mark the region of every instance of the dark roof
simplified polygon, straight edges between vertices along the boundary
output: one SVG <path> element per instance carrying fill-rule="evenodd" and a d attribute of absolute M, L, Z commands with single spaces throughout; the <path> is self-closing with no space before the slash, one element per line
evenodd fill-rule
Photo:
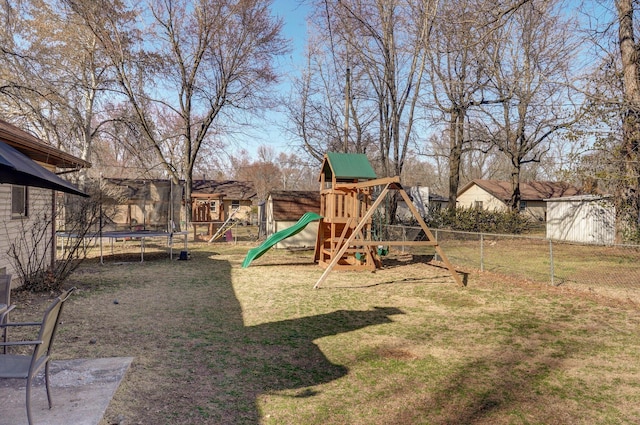
<path fill-rule="evenodd" d="M 42 141 L 33 135 L 22 130 L 17 127 L 0 119 L 0 140 L 16 149 L 33 160 L 60 168 L 87 168 L 92 167 L 90 163 L 42 142 Z"/>
<path fill-rule="evenodd" d="M 320 195 L 319 191 L 271 191 L 268 197 L 272 203 L 274 220 L 279 221 L 297 221 L 305 212 L 312 212 L 319 213 L 320 209 Z"/>
<path fill-rule="evenodd" d="M 252 182 L 244 181 L 235 181 L 229 180 L 225 181 L 205 180 L 194 180 L 192 186 L 192 193 L 213 194 L 218 194 L 222 196 L 222 199 L 237 200 L 250 200 L 258 196 Z"/>
<path fill-rule="evenodd" d="M 532 181 L 528 182 L 520 182 L 521 199 L 524 201 L 540 201 L 551 198 L 557 198 L 565 196 L 572 196 L 580 194 L 580 189 L 567 183 L 561 182 L 539 181 Z M 511 183 L 506 181 L 492 180 L 475 179 L 463 187 L 458 193 L 458 197 L 474 185 L 477 185 L 495 197 L 506 202 L 510 200 L 512 192 Z"/>
<path fill-rule="evenodd" d="M 548 201 L 559 202 L 584 202 L 584 203 L 600 201 L 607 201 L 612 199 L 613 197 L 612 195 L 586 194 L 581 195 L 569 196 L 551 199 Z"/>
<path fill-rule="evenodd" d="M 362 154 L 345 153 L 327 152 L 324 158 L 322 168 L 322 172 L 327 176 L 326 180 L 330 180 L 330 176 L 334 174 L 337 180 L 344 179 L 376 179 L 377 177 L 366 155 Z"/>
<path fill-rule="evenodd" d="M 104 182 L 119 188 L 121 195 L 125 196 L 130 201 L 148 200 L 152 199 L 151 190 L 151 186 L 155 187 L 154 191 L 158 191 L 161 187 L 166 191 L 170 190 L 170 186 L 171 180 L 167 179 L 137 179 L 115 178 L 103 178 Z M 184 185 L 182 180 L 179 185 L 173 185 L 176 191 L 181 190 Z"/>
<path fill-rule="evenodd" d="M 432 202 L 448 202 L 448 197 L 443 196 L 438 194 L 434 194 L 430 193 L 429 196 L 429 201 Z"/>
<path fill-rule="evenodd" d="M 81 191 L 73 185 L 37 163 L 21 152 L 6 143 L 0 142 L 0 183 L 3 183 L 42 188 L 60 191 L 87 197 L 88 195 Z"/>
<path fill-rule="evenodd" d="M 448 202 L 448 197 L 443 196 L 432 192 L 429 189 L 428 198 L 428 202 Z M 409 198 L 413 203 L 414 199 L 414 194 L 413 190 L 417 187 L 406 187 L 404 188 Z"/>

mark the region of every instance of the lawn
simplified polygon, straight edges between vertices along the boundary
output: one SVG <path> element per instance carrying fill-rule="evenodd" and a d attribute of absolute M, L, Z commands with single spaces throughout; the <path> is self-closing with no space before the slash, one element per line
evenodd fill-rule
<path fill-rule="evenodd" d="M 145 262 L 121 262 L 106 258 L 103 266 L 96 260 L 86 261 L 67 284 L 81 288 L 67 305 L 56 345 L 56 358 L 131 356 L 136 358 L 100 425 L 122 422 L 129 424 L 628 424 L 640 421 L 640 311 L 633 303 L 584 292 L 503 278 L 487 273 L 470 273 L 466 288 L 456 287 L 447 270 L 416 262 L 408 254 L 385 257 L 385 268 L 376 272 L 333 272 L 319 290 L 311 289 L 324 270 L 312 263 L 312 252 L 270 251 L 244 270 L 240 266 L 249 245 L 200 244 L 192 246 L 190 261 L 170 261 L 165 255 L 145 254 Z M 12 320 L 38 317 L 48 297 L 18 294 L 14 298 L 20 305 Z"/>

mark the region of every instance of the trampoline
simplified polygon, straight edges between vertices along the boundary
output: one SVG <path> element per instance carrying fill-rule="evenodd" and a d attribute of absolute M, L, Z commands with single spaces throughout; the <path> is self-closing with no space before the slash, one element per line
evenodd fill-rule
<path fill-rule="evenodd" d="M 85 240 L 98 239 L 100 247 L 100 263 L 104 265 L 103 256 L 103 239 L 109 238 L 111 247 L 111 254 L 114 255 L 114 244 L 117 239 L 133 239 L 140 240 L 140 254 L 141 258 L 140 263 L 144 262 L 145 244 L 145 239 L 154 238 L 167 238 L 167 245 L 169 248 L 169 253 L 170 259 L 173 259 L 173 239 L 177 236 L 183 236 L 184 240 L 184 250 L 188 251 L 188 232 L 178 232 L 150 231 L 142 230 L 140 231 L 104 231 L 100 233 L 94 233 L 85 235 L 83 239 Z M 56 236 L 62 240 L 62 249 L 65 250 L 64 238 L 72 239 L 80 237 L 76 234 L 63 232 L 56 232 Z"/>

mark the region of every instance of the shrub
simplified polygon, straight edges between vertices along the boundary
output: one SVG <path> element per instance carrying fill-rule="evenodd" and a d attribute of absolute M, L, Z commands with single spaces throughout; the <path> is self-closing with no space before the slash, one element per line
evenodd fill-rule
<path fill-rule="evenodd" d="M 425 220 L 426 224 L 431 228 L 437 228 L 472 232 L 493 233 L 520 234 L 532 228 L 535 224 L 531 219 L 524 215 L 511 211 L 504 212 L 498 211 L 490 211 L 473 208 L 458 208 L 452 211 L 448 209 L 430 210 Z"/>
<path fill-rule="evenodd" d="M 8 256 L 18 277 L 22 284 L 20 288 L 26 291 L 37 292 L 58 291 L 68 277 L 80 264 L 86 256 L 85 245 L 85 238 L 89 238 L 88 243 L 91 244 L 91 235 L 95 234 L 101 215 L 108 218 L 113 213 L 110 208 L 106 212 L 101 204 L 100 188 L 89 188 L 88 193 L 93 194 L 91 198 L 81 198 L 74 196 L 73 201 L 65 205 L 58 203 L 58 210 L 53 215 L 48 203 L 42 203 L 42 210 L 31 211 L 30 217 L 22 219 L 20 223 L 22 227 L 18 235 L 9 242 Z M 68 239 L 62 254 L 51 264 L 50 252 L 56 250 L 55 239 L 51 232 L 54 223 L 60 224 L 64 222 L 64 230 L 77 237 Z"/>

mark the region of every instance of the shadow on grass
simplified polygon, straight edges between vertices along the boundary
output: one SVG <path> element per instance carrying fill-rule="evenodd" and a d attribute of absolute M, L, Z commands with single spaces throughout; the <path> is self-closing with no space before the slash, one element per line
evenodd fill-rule
<path fill-rule="evenodd" d="M 386 257 L 382 257 L 382 261 L 384 268 L 391 268 L 402 267 L 407 265 L 421 263 L 428 264 L 434 259 L 434 255 L 430 255 L 414 254 L 407 253 L 405 254 L 400 254 L 393 256 Z"/>
<path fill-rule="evenodd" d="M 440 284 L 440 283 L 449 276 L 443 275 L 441 276 L 426 277 L 412 278 L 407 278 L 397 279 L 374 283 L 370 284 L 356 285 L 342 285 L 325 288 L 325 287 L 320 289 L 347 289 L 370 288 L 379 286 L 399 284 L 434 283 Z"/>
<path fill-rule="evenodd" d="M 405 254 L 399 254 L 393 257 L 385 258 L 383 260 L 383 268 L 388 269 L 402 267 L 413 264 L 424 264 L 447 271 L 448 274 L 448 268 L 442 263 L 438 261 L 434 255 L 415 254 L 407 253 Z M 463 286 L 467 286 L 468 283 L 469 273 L 458 269 L 457 271 L 461 276 Z"/>
<path fill-rule="evenodd" d="M 207 365 L 205 375 L 200 378 L 206 380 L 211 391 L 208 396 L 206 420 L 202 423 L 229 424 L 258 424 L 261 418 L 256 402 L 259 396 L 277 391 L 301 389 L 295 396 L 305 398 L 315 396 L 318 390 L 311 387 L 329 382 L 344 376 L 348 373 L 347 367 L 330 362 L 314 342 L 320 338 L 356 330 L 369 326 L 393 322 L 389 316 L 403 313 L 400 309 L 387 307 L 364 310 L 339 310 L 324 314 L 265 323 L 253 326 L 246 326 L 243 320 L 241 307 L 232 287 L 230 265 L 226 262 L 214 259 L 217 279 L 207 282 L 211 290 L 212 305 L 199 313 L 202 320 L 190 335 L 197 341 L 203 356 L 197 360 Z M 268 320 L 269 312 L 265 310 L 265 319 Z"/>
<path fill-rule="evenodd" d="M 120 276 L 102 276 L 100 284 L 109 283 L 108 291 L 85 292 L 108 306 L 87 311 L 84 316 L 73 318 L 74 307 L 66 310 L 69 321 L 100 335 L 100 343 L 113 345 L 115 355 L 139 355 L 120 392 L 120 402 L 132 416 L 131 423 L 212 424 L 256 424 L 265 420 L 256 401 L 266 395 L 288 390 L 287 395 L 310 403 L 323 389 L 322 385 L 349 374 L 348 367 L 331 362 L 316 345 L 317 339 L 392 322 L 391 316 L 403 313 L 398 308 L 373 308 L 366 310 L 338 310 L 312 316 L 275 320 L 266 307 L 258 325 L 249 326 L 243 319 L 243 307 L 253 302 L 268 307 L 271 295 L 265 291 L 253 300 L 237 297 L 233 284 L 231 263 L 207 252 L 196 252 L 191 261 L 112 267 Z M 573 351 L 580 349 L 580 342 L 559 334 L 563 324 L 542 317 L 533 311 L 506 311 L 501 308 L 498 316 L 490 318 L 488 340 L 478 346 L 484 353 L 452 342 L 443 349 L 470 354 L 462 358 L 456 356 L 442 365 L 446 370 L 435 376 L 432 390 L 402 400 L 402 408 L 389 411 L 383 423 L 419 423 L 454 424 L 491 423 L 495 414 L 503 422 L 506 415 L 534 414 L 537 423 L 560 423 L 563 419 L 554 419 L 552 407 L 536 410 L 535 404 L 550 400 L 539 395 L 541 383 L 549 377 Z M 117 286 L 122 286 L 133 299 L 127 300 L 118 292 L 121 302 L 116 307 L 112 302 Z M 70 329 L 61 333 L 58 342 L 79 345 Z M 459 307 L 457 299 L 449 304 L 438 301 L 443 308 Z M 408 379 L 406 391 L 415 394 L 414 381 Z M 278 279 L 293 281 L 297 277 L 293 274 Z M 291 298 L 290 305 L 295 312 L 297 300 Z M 101 273 L 86 273 L 87 279 Z M 411 285 L 414 281 L 407 279 L 404 284 Z"/>
<path fill-rule="evenodd" d="M 427 417 L 432 424 L 469 424 L 504 423 L 505 416 L 510 416 L 517 423 L 530 423 L 523 418 L 530 419 L 535 418 L 534 423 L 560 423 L 583 422 L 575 418 L 567 418 L 567 411 L 558 412 L 548 406 L 540 407 L 544 399 L 539 398 L 541 385 L 562 366 L 565 358 L 569 357 L 579 349 L 573 342 L 566 341 L 559 347 L 550 350 L 548 340 L 544 335 L 555 334 L 557 328 L 548 329 L 546 324 L 541 322 L 535 323 L 536 319 L 524 315 L 522 318 L 512 319 L 510 333 L 503 346 L 498 349 L 484 353 L 457 365 L 436 385 L 437 389 L 424 397 L 413 402 L 410 407 L 388 419 L 387 423 L 419 423 Z M 573 389 L 558 387 L 558 391 L 565 391 L 568 395 Z M 525 342 L 522 347 L 515 343 L 512 339 Z"/>

